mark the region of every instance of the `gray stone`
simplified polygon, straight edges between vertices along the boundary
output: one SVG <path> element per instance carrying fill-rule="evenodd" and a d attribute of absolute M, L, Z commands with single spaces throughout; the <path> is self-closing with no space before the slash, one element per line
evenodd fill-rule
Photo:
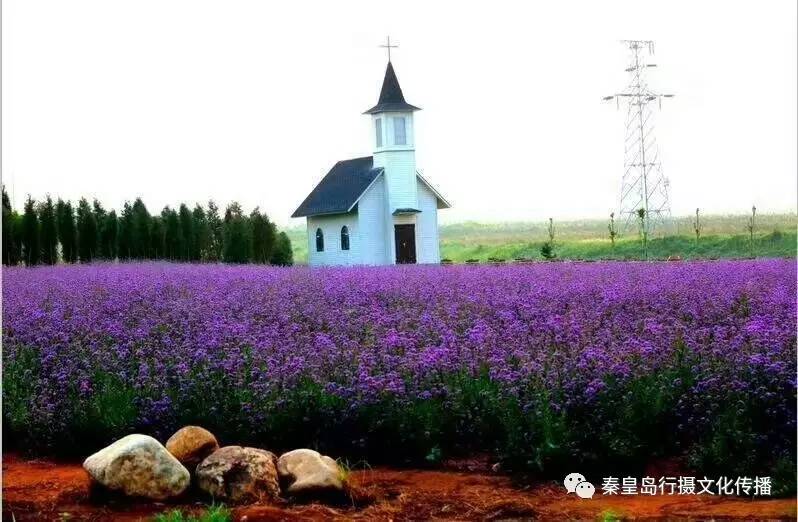
<path fill-rule="evenodd" d="M 280 491 L 276 468 L 276 458 L 274 454 L 261 449 L 236 446 L 227 446 L 219 449 L 203 460 L 196 468 L 196 475 L 198 487 L 215 498 L 232 503 L 270 502 L 278 499 Z"/>
<path fill-rule="evenodd" d="M 149 436 L 140 434 L 131 434 L 117 441 L 87 458 L 83 463 L 83 467 L 95 481 L 112 490 L 120 491 L 129 496 L 139 496 L 160 500 L 179 495 L 184 492 L 190 483 L 190 475 L 187 469 L 155 439 Z"/>
<path fill-rule="evenodd" d="M 288 484 L 286 492 L 291 495 L 305 495 L 319 493 L 343 492 L 345 487 L 342 471 L 336 462 L 331 458 L 311 449 L 297 449 L 281 455 L 277 462 L 277 469 L 281 480 Z"/>

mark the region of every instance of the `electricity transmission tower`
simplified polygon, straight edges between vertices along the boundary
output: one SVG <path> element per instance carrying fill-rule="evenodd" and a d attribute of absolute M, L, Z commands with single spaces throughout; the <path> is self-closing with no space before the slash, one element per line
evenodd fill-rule
<path fill-rule="evenodd" d="M 654 122 L 652 104 L 656 102 L 661 109 L 661 98 L 670 98 L 675 95 L 654 92 L 649 88 L 646 76 L 648 68 L 657 67 L 652 63 L 648 63 L 647 58 L 654 55 L 654 42 L 649 40 L 625 40 L 621 42 L 630 50 L 630 65 L 625 69 L 631 79 L 623 92 L 603 97 L 604 102 L 615 99 L 618 108 L 622 101 L 627 107 L 624 164 L 624 172 L 621 189 L 619 214 L 621 218 L 623 231 L 627 231 L 636 226 L 642 227 L 640 232 L 648 236 L 651 232 L 667 223 L 671 216 L 669 193 L 669 182 L 663 173 L 658 148 L 654 134 Z"/>

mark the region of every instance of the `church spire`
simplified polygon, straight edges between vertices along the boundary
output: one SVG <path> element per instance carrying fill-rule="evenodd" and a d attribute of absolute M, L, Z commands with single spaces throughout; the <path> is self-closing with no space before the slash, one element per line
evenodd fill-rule
<path fill-rule="evenodd" d="M 377 105 L 366 111 L 364 114 L 374 114 L 384 112 L 391 112 L 414 111 L 421 109 L 406 102 L 392 64 L 389 60 L 387 67 L 382 87 Z"/>

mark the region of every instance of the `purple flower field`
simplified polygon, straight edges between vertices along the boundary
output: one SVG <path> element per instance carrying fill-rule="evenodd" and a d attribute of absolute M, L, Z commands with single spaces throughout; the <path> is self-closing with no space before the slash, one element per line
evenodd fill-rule
<path fill-rule="evenodd" d="M 655 456 L 684 456 L 703 470 L 742 466 L 745 473 L 780 463 L 794 467 L 796 364 L 796 265 L 794 259 L 673 263 L 558 263 L 496 267 L 456 266 L 326 269 L 160 264 L 118 264 L 3 270 L 4 425 L 16 443 L 59 449 L 110 440 L 132 430 L 164 434 L 185 422 L 203 423 L 231 437 L 334 448 L 348 455 L 409 461 L 471 451 L 494 451 L 517 468 L 552 469 L 574 463 L 627 466 Z"/>

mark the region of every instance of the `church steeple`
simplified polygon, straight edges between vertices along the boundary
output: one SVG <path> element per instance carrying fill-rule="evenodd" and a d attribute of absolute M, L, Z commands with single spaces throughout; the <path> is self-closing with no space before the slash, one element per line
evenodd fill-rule
<path fill-rule="evenodd" d="M 393 67 L 392 63 L 389 61 L 387 66 L 383 83 L 377 105 L 364 112 L 364 114 L 375 114 L 385 112 L 397 112 L 416 111 L 421 109 L 406 102 Z"/>
<path fill-rule="evenodd" d="M 363 113 L 371 116 L 374 135 L 373 160 L 374 168 L 383 168 L 390 212 L 405 211 L 409 209 L 415 212 L 418 207 L 418 199 L 417 176 L 415 164 L 415 141 L 414 112 L 421 109 L 406 102 L 391 61 L 389 58 L 377 105 Z M 388 51 L 392 47 L 388 40 Z"/>

